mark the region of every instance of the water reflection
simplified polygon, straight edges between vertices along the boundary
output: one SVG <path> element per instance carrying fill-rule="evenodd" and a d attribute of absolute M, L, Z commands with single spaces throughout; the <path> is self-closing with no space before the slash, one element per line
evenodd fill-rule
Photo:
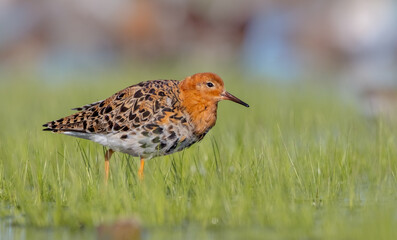
<path fill-rule="evenodd" d="M 42 228 L 28 227 L 13 225 L 11 216 L 6 218 L 0 218 L 0 240 L 23 240 L 46 239 L 58 239 L 56 240 L 71 239 L 77 240 L 82 239 L 87 240 L 96 238 L 95 231 L 91 229 L 74 231 L 67 228 Z"/>

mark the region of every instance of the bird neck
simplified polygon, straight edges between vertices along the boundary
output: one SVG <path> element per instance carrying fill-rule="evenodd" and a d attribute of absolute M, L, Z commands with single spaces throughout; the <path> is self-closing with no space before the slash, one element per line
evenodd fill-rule
<path fill-rule="evenodd" d="M 194 128 L 194 134 L 198 136 L 203 136 L 215 125 L 217 117 L 217 109 L 218 101 L 212 101 L 202 97 L 198 92 L 194 91 L 185 91 L 181 90 L 181 94 L 180 96 L 181 100 L 181 104 L 184 109 L 190 117 L 192 123 Z"/>

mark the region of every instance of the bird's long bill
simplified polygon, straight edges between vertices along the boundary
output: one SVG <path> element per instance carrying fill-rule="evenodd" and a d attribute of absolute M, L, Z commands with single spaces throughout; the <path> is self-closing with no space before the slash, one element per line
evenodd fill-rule
<path fill-rule="evenodd" d="M 222 95 L 222 99 L 227 100 L 229 100 L 237 103 L 242 105 L 246 107 L 249 107 L 249 105 L 238 98 L 234 96 L 228 92 L 225 91 Z"/>

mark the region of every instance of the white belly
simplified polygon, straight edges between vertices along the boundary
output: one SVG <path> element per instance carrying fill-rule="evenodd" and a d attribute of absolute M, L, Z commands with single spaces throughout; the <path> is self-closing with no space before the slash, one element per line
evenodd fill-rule
<path fill-rule="evenodd" d="M 175 127 L 174 125 L 170 131 L 168 126 L 166 126 L 161 134 L 150 133 L 145 135 L 142 134 L 143 130 L 139 128 L 126 132 L 121 132 L 101 134 L 95 134 L 75 132 L 64 132 L 64 134 L 86 139 L 90 140 L 112 149 L 115 151 L 123 152 L 136 157 L 140 156 L 146 159 L 149 159 L 157 156 L 166 155 L 179 151 L 191 145 L 199 140 L 187 127 Z"/>

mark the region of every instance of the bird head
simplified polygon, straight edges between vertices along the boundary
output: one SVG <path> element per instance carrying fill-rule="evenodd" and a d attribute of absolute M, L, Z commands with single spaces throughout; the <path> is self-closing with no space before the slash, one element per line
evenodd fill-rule
<path fill-rule="evenodd" d="M 249 105 L 238 98 L 234 96 L 225 90 L 223 81 L 217 74 L 211 73 L 198 73 L 184 79 L 181 83 L 181 90 L 189 93 L 188 95 L 196 98 L 200 98 L 208 102 L 217 104 L 216 103 L 222 100 L 229 100 L 235 102 L 249 108 Z"/>

